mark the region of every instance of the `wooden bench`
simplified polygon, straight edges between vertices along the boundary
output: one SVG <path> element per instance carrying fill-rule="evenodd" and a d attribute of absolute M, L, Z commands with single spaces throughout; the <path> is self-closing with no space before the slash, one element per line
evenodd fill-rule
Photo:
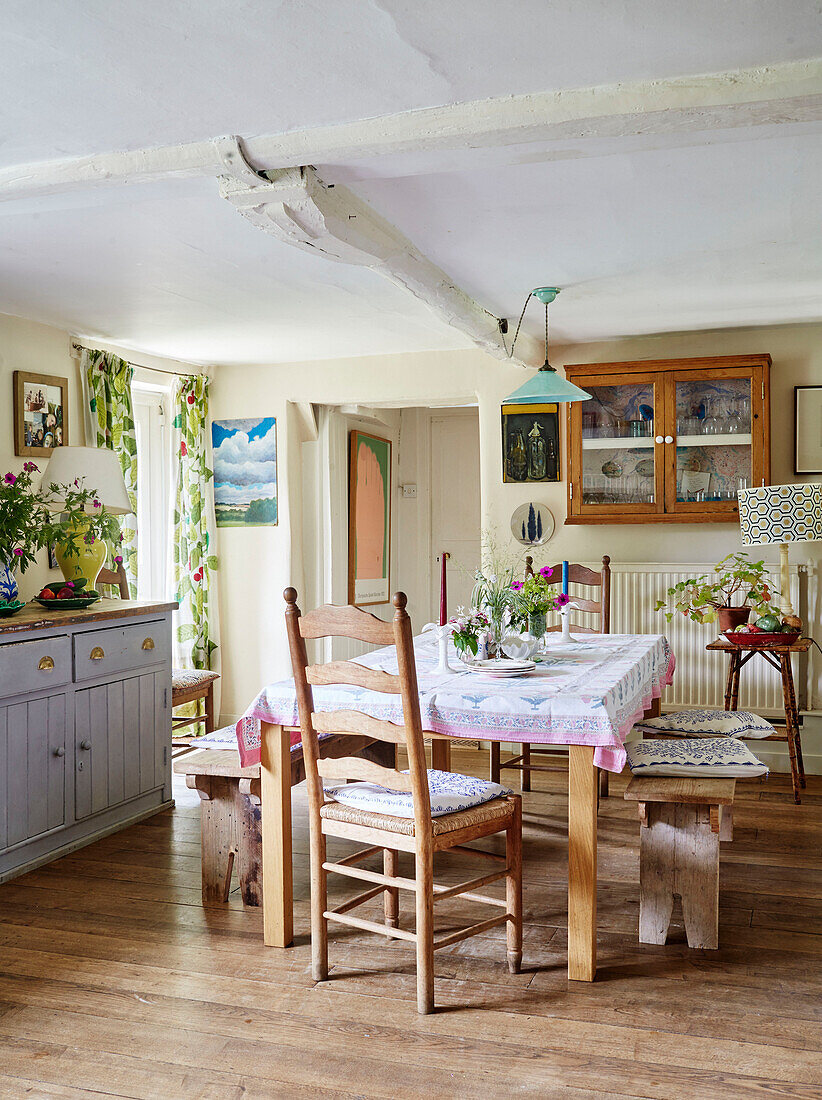
<path fill-rule="evenodd" d="M 692 948 L 718 949 L 719 877 L 719 841 L 732 839 L 732 808 L 736 781 L 732 778 L 700 777 L 634 776 L 628 786 L 623 797 L 637 802 L 640 822 L 640 901 L 639 942 L 664 945 L 672 915 L 675 895 L 680 895 L 688 945 Z"/>
<path fill-rule="evenodd" d="M 241 767 L 236 749 L 202 749 L 177 759 L 173 765 L 175 773 L 185 775 L 187 786 L 197 791 L 201 801 L 202 894 L 203 904 L 223 903 L 228 901 L 235 864 L 243 902 L 247 906 L 262 906 L 262 865 L 260 765 Z M 357 754 L 385 766 L 395 767 L 395 747 L 360 735 L 334 735 L 321 741 L 322 757 L 342 757 Z M 305 768 L 301 745 L 291 751 L 291 787 L 305 779 Z"/>

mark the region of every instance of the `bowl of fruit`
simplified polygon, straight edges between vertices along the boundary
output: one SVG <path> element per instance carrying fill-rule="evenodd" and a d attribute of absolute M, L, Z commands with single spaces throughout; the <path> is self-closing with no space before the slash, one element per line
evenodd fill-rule
<path fill-rule="evenodd" d="M 78 580 L 73 582 L 68 581 L 60 585 L 48 586 L 42 589 L 35 599 L 42 606 L 52 610 L 75 610 L 84 609 L 90 606 L 101 598 L 99 593 L 93 589 L 84 588 L 85 583 Z"/>
<path fill-rule="evenodd" d="M 724 636 L 730 643 L 745 648 L 755 648 L 794 644 L 800 636 L 800 632 L 793 624 L 783 621 L 776 613 L 768 613 L 752 623 L 741 624 L 733 630 L 724 631 Z"/>

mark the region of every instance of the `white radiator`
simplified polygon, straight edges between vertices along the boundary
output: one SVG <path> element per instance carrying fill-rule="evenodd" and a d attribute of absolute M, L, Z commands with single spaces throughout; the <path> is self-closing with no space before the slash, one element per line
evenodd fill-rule
<path fill-rule="evenodd" d="M 654 612 L 653 607 L 658 599 L 664 599 L 668 588 L 680 581 L 703 574 L 712 575 L 711 565 L 695 564 L 630 563 L 612 566 L 611 605 L 611 629 L 613 633 L 665 633 L 676 656 L 677 666 L 672 685 L 665 691 L 662 702 L 666 710 L 682 707 L 723 707 L 728 658 L 724 654 L 706 651 L 705 646 L 717 637 L 717 625 L 699 625 L 678 614 L 668 623 L 663 612 Z M 760 657 L 756 657 L 741 673 L 739 707 L 767 715 L 784 715 L 780 675 Z M 795 608 L 799 608 L 799 575 L 795 565 L 791 571 L 791 599 Z M 586 625 L 594 625 L 592 617 L 577 614 L 577 621 Z M 797 693 L 802 696 L 802 686 L 795 663 L 794 672 Z M 578 594 L 596 598 L 592 590 L 580 588 Z M 590 568 L 602 568 L 598 563 L 590 562 Z M 776 575 L 773 586 L 779 586 Z"/>

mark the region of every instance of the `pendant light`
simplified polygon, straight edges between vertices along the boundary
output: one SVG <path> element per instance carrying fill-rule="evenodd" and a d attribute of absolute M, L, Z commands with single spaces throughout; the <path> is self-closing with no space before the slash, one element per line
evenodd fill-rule
<path fill-rule="evenodd" d="M 560 292 L 559 287 L 539 287 L 531 291 L 527 297 L 520 316 L 510 354 L 512 356 L 526 308 L 533 296 L 545 306 L 545 361 L 542 367 L 520 387 L 504 399 L 504 404 L 550 404 L 589 400 L 592 396 L 559 374 L 548 362 L 548 307 Z"/>

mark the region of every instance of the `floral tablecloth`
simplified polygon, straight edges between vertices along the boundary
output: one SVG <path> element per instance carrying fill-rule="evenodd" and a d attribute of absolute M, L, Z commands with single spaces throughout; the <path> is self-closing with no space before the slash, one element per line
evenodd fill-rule
<path fill-rule="evenodd" d="M 624 742 L 634 723 L 672 680 L 676 660 L 666 638 L 661 635 L 587 635 L 575 645 L 550 645 L 536 671 L 524 676 L 502 679 L 467 671 L 451 648 L 451 665 L 461 671 L 453 675 L 436 675 L 438 643 L 430 634 L 414 639 L 423 729 L 439 733 L 483 740 L 595 746 L 594 763 L 610 771 L 621 772 L 626 760 Z M 264 687 L 235 726 L 242 765 L 260 763 L 260 721 L 289 726 L 299 724 L 293 679 Z M 395 722 L 402 722 L 400 698 L 348 685 L 314 687 L 314 700 L 317 711 L 347 708 Z M 386 647 L 357 659 L 362 665 L 397 673 L 395 647 Z M 299 743 L 299 733 L 294 733 L 291 744 Z"/>

